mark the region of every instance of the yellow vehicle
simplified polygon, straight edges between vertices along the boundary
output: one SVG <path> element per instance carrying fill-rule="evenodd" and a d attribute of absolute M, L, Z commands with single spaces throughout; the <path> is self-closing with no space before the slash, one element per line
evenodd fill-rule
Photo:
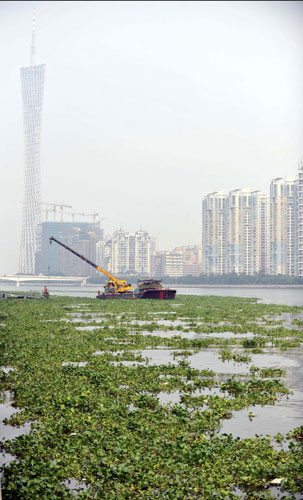
<path fill-rule="evenodd" d="M 105 270 L 82 255 L 78 253 L 52 236 L 48 239 L 50 240 L 50 244 L 54 241 L 93 267 L 102 273 L 107 276 L 108 280 L 107 284 L 104 286 L 105 294 L 111 295 L 114 294 L 130 294 L 134 291 L 132 285 L 125 280 L 120 280 L 116 278 Z"/>

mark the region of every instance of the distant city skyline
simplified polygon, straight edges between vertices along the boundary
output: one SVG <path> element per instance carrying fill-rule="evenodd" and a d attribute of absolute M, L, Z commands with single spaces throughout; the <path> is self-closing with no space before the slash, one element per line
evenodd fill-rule
<path fill-rule="evenodd" d="M 303 277 L 303 237 L 302 233 L 303 217 L 303 162 L 298 168 L 297 176 L 278 177 L 271 180 L 269 194 L 247 188 L 231 190 L 228 194 L 222 191 L 215 191 L 206 195 L 202 201 L 202 249 L 203 273 L 208 274 L 223 274 L 232 272 L 252 275 L 259 273 L 274 275 L 280 274 L 290 276 Z"/>
<path fill-rule="evenodd" d="M 43 265 L 35 270 L 37 275 L 40 271 L 45 275 L 61 274 L 67 276 L 95 275 L 95 270 L 84 268 L 82 262 L 67 255 L 63 250 L 64 258 L 59 256 L 61 248 L 52 250 L 52 257 L 49 248 L 49 237 L 54 234 L 63 242 L 116 276 L 126 275 L 124 274 L 180 277 L 192 275 L 199 276 L 202 272 L 206 275 L 219 275 L 233 273 L 252 276 L 260 273 L 270 275 L 283 275 L 303 278 L 303 255 L 302 234 L 303 212 L 303 163 L 299 165 L 297 176 L 278 177 L 271 180 L 268 194 L 252 188 L 233 189 L 227 193 L 221 190 L 206 194 L 202 201 L 202 245 L 177 246 L 171 251 L 166 249 L 156 250 L 156 242 L 147 231 L 141 229 L 131 233 L 118 228 L 110 237 L 105 237 L 98 223 L 60 222 L 43 222 L 42 227 L 42 250 L 38 259 Z"/>
<path fill-rule="evenodd" d="M 201 199 L 205 193 L 249 186 L 264 192 L 271 179 L 295 173 L 302 155 L 303 103 L 302 88 L 302 35 L 303 5 L 299 2 L 39 2 L 35 3 L 37 13 L 37 62 L 47 63 L 48 73 L 43 109 L 43 126 L 41 138 L 42 201 L 63 202 L 90 213 L 97 212 L 105 219 L 105 233 L 113 233 L 118 226 L 130 231 L 135 227 L 143 227 L 158 238 L 160 249 L 168 249 L 201 243 Z M 0 40 L 5 50 L 1 52 L 0 100 L 1 106 L 0 129 L 5 147 L 0 149 L 0 162 L 3 172 L 1 199 L 3 207 L 0 216 L 0 229 L 6 243 L 0 255 L 0 274 L 16 272 L 22 219 L 23 135 L 21 116 L 22 107 L 18 69 L 26 64 L 31 37 L 30 30 L 33 2 L 4 2 L 0 4 Z"/>

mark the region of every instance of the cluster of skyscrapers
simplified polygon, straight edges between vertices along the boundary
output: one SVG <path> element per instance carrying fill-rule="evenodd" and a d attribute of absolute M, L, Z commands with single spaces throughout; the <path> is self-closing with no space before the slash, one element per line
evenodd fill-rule
<path fill-rule="evenodd" d="M 219 191 L 207 194 L 202 201 L 202 246 L 196 245 L 176 247 L 173 251 L 157 250 L 157 242 L 147 231 L 140 229 L 132 233 L 119 229 L 110 237 L 105 238 L 99 223 L 74 222 L 43 222 L 38 227 L 40 245 L 35 252 L 35 272 L 47 275 L 84 276 L 92 276 L 97 273 L 93 268 L 57 245 L 49 246 L 49 236 L 53 236 L 115 275 L 164 276 L 180 277 L 189 275 L 234 273 L 252 275 L 257 273 L 272 274 L 280 274 L 303 277 L 303 169 L 300 165 L 297 177 L 276 178 L 270 182 L 270 195 L 248 189 L 236 189 L 226 193 Z"/>
<path fill-rule="evenodd" d="M 202 269 L 201 264 L 201 246 L 187 246 L 175 248 L 173 251 L 157 251 L 157 238 L 152 238 L 146 231 L 140 230 L 135 233 L 129 233 L 125 232 L 120 229 L 113 234 L 112 239 L 105 243 L 109 249 L 107 261 L 104 261 L 104 265 L 114 274 L 124 274 L 126 273 L 143 275 L 162 276 L 183 276 L 189 274 L 197 275 L 201 273 Z M 101 257 L 98 261 L 102 262 Z M 103 246 L 103 242 L 99 243 Z"/>
<path fill-rule="evenodd" d="M 127 232 L 120 229 L 114 232 L 112 236 L 105 238 L 103 230 L 98 223 L 75 222 L 52 222 L 48 221 L 41 223 L 39 232 L 41 236 L 41 244 L 39 249 L 36 253 L 35 264 L 35 273 L 46 275 L 81 276 L 94 276 L 99 273 L 92 267 L 57 244 L 50 245 L 49 237 L 53 236 L 60 241 L 86 257 L 114 275 L 153 276 L 171 276 L 198 275 L 202 272 L 201 261 L 201 245 L 179 247 L 172 251 L 157 251 L 157 240 L 151 237 L 148 232 L 141 229 L 132 233 Z"/>
<path fill-rule="evenodd" d="M 269 195 L 248 189 L 236 189 L 226 193 L 219 191 L 207 194 L 202 201 L 202 251 L 203 273 L 210 274 L 221 274 L 233 272 L 251 275 L 260 272 L 268 274 L 281 274 L 303 277 L 303 172 L 301 164 L 298 170 L 298 177 L 275 178 L 271 182 Z"/>

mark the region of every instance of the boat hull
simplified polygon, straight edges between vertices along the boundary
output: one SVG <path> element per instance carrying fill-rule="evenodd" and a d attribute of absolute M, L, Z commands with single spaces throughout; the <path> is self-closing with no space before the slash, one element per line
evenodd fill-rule
<path fill-rule="evenodd" d="M 123 293 L 105 293 L 99 294 L 95 297 L 98 299 L 108 300 L 109 299 L 143 299 L 166 300 L 172 300 L 175 298 L 176 290 L 166 289 L 148 289 L 135 293 L 131 293 L 127 292 Z"/>
<path fill-rule="evenodd" d="M 140 292 L 139 293 L 139 298 L 144 299 L 165 300 L 172 300 L 174 299 L 176 294 L 176 290 L 170 289 L 147 289 Z"/>

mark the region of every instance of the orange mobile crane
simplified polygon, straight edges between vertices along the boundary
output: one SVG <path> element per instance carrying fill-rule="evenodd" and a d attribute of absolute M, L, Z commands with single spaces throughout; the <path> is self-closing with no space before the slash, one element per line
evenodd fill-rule
<path fill-rule="evenodd" d="M 54 241 L 96 269 L 108 277 L 108 281 L 104 288 L 104 295 L 106 296 L 115 298 L 122 297 L 128 298 L 135 297 L 134 291 L 132 285 L 125 280 L 120 280 L 115 277 L 109 273 L 104 269 L 91 261 L 85 257 L 61 242 L 52 236 L 49 239 L 51 245 L 53 240 Z"/>

